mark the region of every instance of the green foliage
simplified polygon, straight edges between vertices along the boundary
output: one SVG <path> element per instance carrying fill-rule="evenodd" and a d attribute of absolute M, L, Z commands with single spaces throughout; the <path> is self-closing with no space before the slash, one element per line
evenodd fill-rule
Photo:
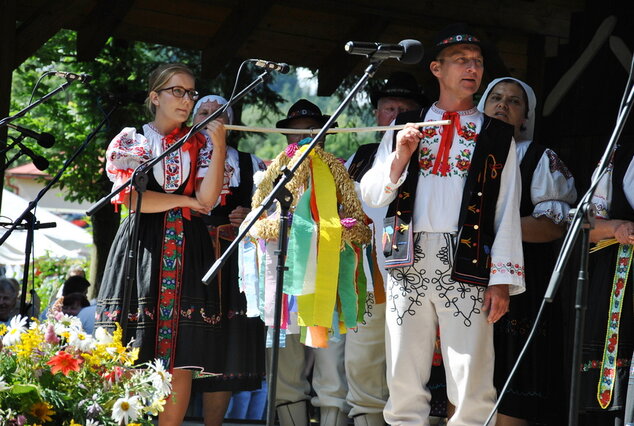
<path fill-rule="evenodd" d="M 42 311 L 48 306 L 58 289 L 64 282 L 68 275 L 68 273 L 72 267 L 78 266 L 84 269 L 84 271 L 90 271 L 90 266 L 89 261 L 72 259 L 61 257 L 61 258 L 50 255 L 36 258 L 33 264 L 34 271 L 31 275 L 34 287 L 39 298 Z"/>
<path fill-rule="evenodd" d="M 332 114 L 337 108 L 348 92 L 352 85 L 346 90 L 339 91 L 330 97 L 319 97 L 314 94 L 312 84 L 317 79 L 304 69 L 299 69 L 294 73 L 276 75 L 271 89 L 278 91 L 283 101 L 278 108 L 283 112 L 274 116 L 271 111 L 249 106 L 243 110 L 242 121 L 247 125 L 262 127 L 275 127 L 276 122 L 285 117 L 290 106 L 298 100 L 304 98 L 318 105 L 324 114 Z M 239 146 L 241 150 L 254 153 L 262 159 L 269 160 L 278 155 L 286 145 L 286 140 L 284 136 L 276 133 L 249 133 L 241 139 Z M 377 138 L 377 133 L 343 133 L 328 135 L 326 141 L 326 149 L 338 157 L 346 159 L 355 152 L 360 145 L 375 142 Z M 338 127 L 362 127 L 375 125 L 372 108 L 364 93 L 360 93 L 350 104 L 337 119 Z"/>

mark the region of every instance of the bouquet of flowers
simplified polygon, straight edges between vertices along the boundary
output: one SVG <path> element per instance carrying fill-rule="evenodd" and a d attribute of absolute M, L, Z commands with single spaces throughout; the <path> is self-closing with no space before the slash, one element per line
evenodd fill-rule
<path fill-rule="evenodd" d="M 138 355 L 138 350 L 121 344 L 121 330 L 118 326 L 112 334 L 100 327 L 96 331 L 94 337 L 84 332 L 79 319 L 56 312 L 43 322 L 33 320 L 27 325 L 27 318 L 14 317 L 8 326 L 0 325 L 0 426 L 45 425 L 95 426 L 100 425 L 152 425 L 151 417 L 162 411 L 165 400 L 171 391 L 171 376 L 159 360 L 143 365 L 132 366 Z"/>

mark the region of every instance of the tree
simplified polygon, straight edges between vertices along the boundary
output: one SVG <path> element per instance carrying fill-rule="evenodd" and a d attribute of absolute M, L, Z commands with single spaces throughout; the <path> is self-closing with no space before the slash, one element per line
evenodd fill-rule
<path fill-rule="evenodd" d="M 67 91 L 45 102 L 20 119 L 20 125 L 39 131 L 46 131 L 54 135 L 57 141 L 54 147 L 48 150 L 46 156 L 50 162 L 48 173 L 55 174 L 66 160 L 105 117 L 107 113 L 114 110 L 102 128 L 78 159 L 62 176 L 59 185 L 65 192 L 66 199 L 95 202 L 109 193 L 113 186 L 104 173 L 105 151 L 110 140 L 124 127 L 139 127 L 150 118 L 138 98 L 144 99 L 148 73 L 162 62 L 182 62 L 188 65 L 198 74 L 200 67 L 200 52 L 159 45 L 110 39 L 95 60 L 90 62 L 78 62 L 76 51 L 76 33 L 67 29 L 59 32 L 13 73 L 11 110 L 18 111 L 27 105 L 36 82 L 45 71 L 58 70 L 90 74 L 94 79 L 88 84 L 73 83 Z M 90 277 L 94 283 L 93 292 L 98 290 L 108 252 L 120 220 L 119 214 L 109 204 L 91 217 L 95 250 Z M 233 85 L 233 75 L 239 64 L 231 63 L 220 76 L 212 81 L 198 80 L 198 88 L 201 93 L 228 93 Z M 257 95 L 245 99 L 244 104 L 256 104 L 276 112 L 277 94 L 266 84 L 259 88 Z M 42 80 L 33 96 L 40 97 L 62 83 L 51 76 Z M 42 149 L 33 143 L 25 141 L 27 145 L 36 152 Z M 254 72 L 247 69 L 244 80 L 254 76 Z"/>

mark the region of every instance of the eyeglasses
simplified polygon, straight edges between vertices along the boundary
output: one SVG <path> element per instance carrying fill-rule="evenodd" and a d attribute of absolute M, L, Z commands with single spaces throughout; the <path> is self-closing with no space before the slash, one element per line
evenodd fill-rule
<path fill-rule="evenodd" d="M 197 101 L 199 98 L 199 92 L 193 89 L 186 89 L 181 86 L 173 86 L 157 90 L 157 93 L 163 91 L 170 90 L 173 96 L 179 98 L 183 98 L 187 94 L 189 98 L 193 101 Z"/>
<path fill-rule="evenodd" d="M 451 57 L 438 58 L 435 60 L 441 62 L 446 61 L 459 66 L 472 66 L 475 68 L 484 68 L 484 63 L 483 59 L 478 57 L 470 58 L 461 56 L 459 57 L 455 57 L 451 58 Z"/>

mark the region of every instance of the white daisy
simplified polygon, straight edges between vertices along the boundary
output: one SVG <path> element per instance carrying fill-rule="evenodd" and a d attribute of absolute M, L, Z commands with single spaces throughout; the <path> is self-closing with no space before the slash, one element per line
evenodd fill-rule
<path fill-rule="evenodd" d="M 87 419 L 85 425 L 86 426 L 103 426 L 100 423 L 91 419 Z"/>
<path fill-rule="evenodd" d="M 92 336 L 83 331 L 78 330 L 74 330 L 70 332 L 69 341 L 70 345 L 74 346 L 81 351 L 86 352 L 91 350 L 94 346 L 94 341 Z"/>
<path fill-rule="evenodd" d="M 95 341 L 96 340 L 98 344 L 109 344 L 113 342 L 113 337 L 107 330 L 102 327 L 98 327 L 94 333 L 95 337 Z"/>
<path fill-rule="evenodd" d="M 59 320 L 54 323 L 55 331 L 58 335 L 62 335 L 65 332 L 71 333 L 71 332 L 83 330 L 81 321 L 78 317 L 74 316 L 70 316 L 65 314 L 63 314 Z"/>
<path fill-rule="evenodd" d="M 3 375 L 0 375 L 0 392 L 5 391 L 11 388 L 11 387 L 4 379 Z"/>
<path fill-rule="evenodd" d="M 129 398 L 119 398 L 114 404 L 111 417 L 115 422 L 120 423 L 123 421 L 124 424 L 126 424 L 137 419 L 139 415 L 140 408 L 141 408 L 138 396 L 134 396 Z"/>
<path fill-rule="evenodd" d="M 163 363 L 157 359 L 150 363 L 149 367 L 152 372 L 149 379 L 152 383 L 153 387 L 159 391 L 161 396 L 164 397 L 171 393 L 171 383 L 172 375 L 165 369 Z"/>
<path fill-rule="evenodd" d="M 3 346 L 11 346 L 16 344 L 21 341 L 21 334 L 25 332 L 26 330 L 27 317 L 21 317 L 19 314 L 11 319 L 9 324 L 8 329 L 2 340 Z"/>

